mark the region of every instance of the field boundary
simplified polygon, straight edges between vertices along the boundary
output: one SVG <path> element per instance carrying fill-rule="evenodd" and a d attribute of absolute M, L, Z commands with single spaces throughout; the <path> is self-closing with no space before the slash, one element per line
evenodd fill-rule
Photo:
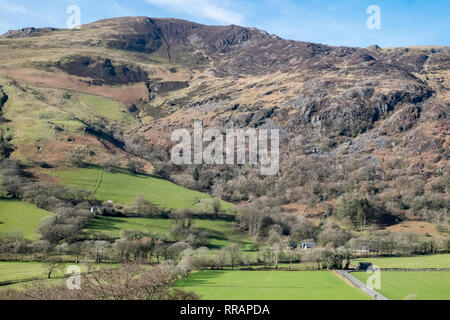
<path fill-rule="evenodd" d="M 101 118 L 101 116 L 93 109 L 85 103 L 80 99 L 79 101 L 82 106 L 88 111 L 92 113 L 93 115 Z"/>
<path fill-rule="evenodd" d="M 337 271 L 339 270 L 332 270 L 333 274 L 334 274 L 340 278 L 341 279 L 345 281 L 348 285 L 352 287 L 357 288 L 357 286 L 351 281 L 346 277 L 345 277 L 339 272 Z"/>
<path fill-rule="evenodd" d="M 450 268 L 379 268 L 380 271 L 400 272 L 415 272 L 413 271 L 420 272 L 450 272 Z"/>
<path fill-rule="evenodd" d="M 345 270 L 336 270 L 336 272 L 349 281 L 356 287 L 358 288 L 371 297 L 375 300 L 390 300 L 378 292 L 372 289 L 371 289 L 365 284 Z"/>
<path fill-rule="evenodd" d="M 71 275 L 65 275 L 61 276 L 58 276 L 52 277 L 49 279 L 45 277 L 35 277 L 23 279 L 11 280 L 1 281 L 0 283 L 0 287 L 15 284 L 22 283 L 35 282 L 35 281 L 61 279 L 67 278 Z"/>
<path fill-rule="evenodd" d="M 33 282 L 37 281 L 54 280 L 59 280 L 66 279 L 73 275 L 70 274 L 63 274 L 65 275 L 53 276 L 50 278 L 45 277 L 47 276 L 35 277 L 12 280 L 1 281 L 0 283 L 0 287 L 2 287 L 14 284 L 23 283 Z M 93 272 L 82 272 L 81 274 L 82 276 L 91 274 Z"/>
<path fill-rule="evenodd" d="M 96 193 L 102 182 L 103 173 L 103 169 L 99 169 L 99 171 L 96 183 L 94 187 L 91 192 L 93 197 L 94 197 Z"/>

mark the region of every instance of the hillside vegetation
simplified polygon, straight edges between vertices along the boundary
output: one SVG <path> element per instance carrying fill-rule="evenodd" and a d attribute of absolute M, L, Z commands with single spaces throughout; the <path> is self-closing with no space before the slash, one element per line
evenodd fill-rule
<path fill-rule="evenodd" d="M 96 198 L 103 201 L 112 200 L 121 204 L 131 204 L 139 194 L 152 202 L 162 209 L 166 208 L 171 209 L 190 208 L 194 210 L 205 211 L 210 210 L 212 199 L 210 195 L 184 188 L 164 179 L 138 174 L 133 174 L 125 170 L 116 170 L 113 172 L 106 172 L 101 169 L 95 168 L 84 168 L 80 169 L 63 171 L 50 171 L 49 174 L 54 175 L 62 179 L 62 183 L 68 185 L 81 189 L 93 192 Z M 223 206 L 228 212 L 232 212 L 234 206 L 222 201 Z"/>
<path fill-rule="evenodd" d="M 260 30 L 235 26 L 205 26 L 181 20 L 131 17 L 97 21 L 78 30 L 33 29 L 8 33 L 1 37 L 0 86 L 8 98 L 2 102 L 2 117 L 9 121 L 1 124 L 6 136 L 3 145 L 12 158 L 34 165 L 81 167 L 85 163 L 109 167 L 133 168 L 171 180 L 190 189 L 202 190 L 228 201 L 252 201 L 263 196 L 269 196 L 275 206 L 298 208 L 289 212 L 307 217 L 337 215 L 342 223 L 364 228 L 366 223 L 386 227 L 404 221 L 426 221 L 445 234 L 448 229 L 449 149 L 447 111 L 449 103 L 449 51 L 448 47 L 396 48 L 383 49 L 376 46 L 367 48 L 333 47 L 317 44 L 285 40 Z M 193 120 L 202 120 L 205 128 L 263 128 L 281 130 L 280 172 L 274 177 L 261 176 L 258 169 L 251 166 L 175 166 L 169 159 L 172 131 L 182 128 L 191 129 Z M 361 223 L 338 211 L 353 201 L 367 201 Z"/>
<path fill-rule="evenodd" d="M 432 255 L 404 257 L 371 257 L 352 260 L 353 265 L 359 262 L 369 261 L 380 268 L 446 268 L 450 269 L 450 254 L 442 254 L 440 255 Z"/>
<path fill-rule="evenodd" d="M 98 21 L 73 30 L 28 28 L 7 32 L 0 39 L 0 259 L 41 262 L 50 268 L 66 261 L 119 264 L 115 274 L 103 269 L 93 274 L 114 291 L 99 294 L 114 299 L 130 286 L 127 298 L 135 298 L 152 287 L 158 298 L 195 299 L 199 296 L 172 287 L 181 278 L 180 288 L 193 288 L 206 298 L 299 298 L 362 299 L 366 297 L 330 272 L 259 272 L 233 271 L 238 268 L 276 269 L 295 265 L 300 270 L 347 269 L 354 262 L 368 259 L 385 266 L 446 266 L 450 243 L 448 219 L 450 207 L 450 149 L 448 112 L 450 104 L 450 47 L 368 48 L 336 47 L 300 41 L 285 40 L 258 29 L 235 26 L 208 26 L 182 20 L 128 17 Z M 216 128 L 223 134 L 230 129 L 279 130 L 279 169 L 275 175 L 262 175 L 258 164 L 175 164 L 171 158 L 173 132 L 178 129 L 193 130 L 195 121 L 201 121 L 204 130 Z M 64 287 L 30 291 L 38 296 L 92 299 L 91 293 L 102 289 L 95 280 L 87 283 L 93 291 L 68 292 Z M 415 293 L 415 282 L 410 289 L 392 294 L 396 299 Z M 445 297 L 446 293 L 434 277 L 429 286 Z M 306 251 L 301 247 L 304 243 L 316 245 Z M 407 287 L 412 280 L 406 277 L 400 281 Z M 136 272 L 139 284 L 130 280 Z M 138 265 L 153 265 L 150 270 Z"/>

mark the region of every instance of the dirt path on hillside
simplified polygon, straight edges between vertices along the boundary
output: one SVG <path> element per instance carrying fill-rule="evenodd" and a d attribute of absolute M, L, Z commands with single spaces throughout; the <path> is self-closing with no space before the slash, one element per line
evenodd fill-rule
<path fill-rule="evenodd" d="M 82 101 L 80 100 L 79 99 L 80 104 L 89 112 L 93 114 L 95 116 L 100 117 L 98 113 L 93 109 Z"/>

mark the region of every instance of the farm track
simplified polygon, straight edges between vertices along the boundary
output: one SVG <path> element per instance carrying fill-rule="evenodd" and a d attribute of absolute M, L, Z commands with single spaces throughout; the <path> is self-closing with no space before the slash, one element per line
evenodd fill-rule
<path fill-rule="evenodd" d="M 45 277 L 34 277 L 22 279 L 12 280 L 0 281 L 0 287 L 21 283 L 31 283 L 36 281 L 55 280 L 59 280 L 66 279 L 73 275 L 70 274 L 64 274 L 66 275 L 54 276 L 53 276 L 49 279 Z M 81 273 L 81 275 L 88 275 L 92 273 L 93 272 L 83 272 L 85 273 Z"/>
<path fill-rule="evenodd" d="M 103 169 L 100 169 L 99 172 L 97 180 L 95 185 L 91 192 L 93 197 L 94 197 L 96 193 L 102 182 L 103 173 Z"/>
<path fill-rule="evenodd" d="M 390 300 L 373 289 L 371 289 L 365 284 L 361 281 L 356 278 L 347 271 L 343 270 L 337 270 L 333 271 L 335 272 L 342 278 L 352 283 L 353 285 L 361 290 L 375 300 Z"/>
<path fill-rule="evenodd" d="M 101 117 L 96 111 L 82 101 L 80 99 L 80 103 L 84 108 L 95 116 L 97 117 Z"/>

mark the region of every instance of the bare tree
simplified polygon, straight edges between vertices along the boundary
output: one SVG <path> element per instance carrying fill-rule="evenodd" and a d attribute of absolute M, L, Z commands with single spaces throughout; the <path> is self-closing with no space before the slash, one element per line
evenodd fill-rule
<path fill-rule="evenodd" d="M 243 205 L 241 205 L 238 209 L 237 219 L 240 223 L 242 228 L 248 230 L 249 235 L 256 237 L 260 234 L 261 228 L 263 225 L 264 219 L 268 217 L 270 211 L 269 207 L 265 205 L 263 201 L 255 201 L 255 203 Z"/>
<path fill-rule="evenodd" d="M 127 168 L 132 172 L 137 174 L 139 173 L 143 173 L 144 171 L 145 163 L 141 161 L 135 160 L 129 160 L 127 164 Z"/>
<path fill-rule="evenodd" d="M 143 217 L 149 217 L 157 214 L 159 210 L 158 211 L 158 207 L 149 200 L 144 198 L 140 195 L 138 195 L 134 201 L 129 209 L 133 213 Z"/>
<path fill-rule="evenodd" d="M 47 268 L 47 275 L 46 273 L 47 279 L 50 279 L 53 273 L 59 266 L 59 265 L 55 257 L 49 257 L 45 262 L 45 264 Z"/>
<path fill-rule="evenodd" d="M 234 243 L 233 243 L 229 245 L 223 248 L 223 249 L 226 254 L 227 259 L 232 268 L 234 271 L 234 267 L 242 261 L 242 252 L 238 244 Z"/>
<path fill-rule="evenodd" d="M 140 265 L 132 264 L 125 264 L 118 268 L 97 268 L 89 270 L 89 272 L 82 276 L 82 286 L 81 290 L 69 290 L 65 284 L 61 284 L 56 286 L 51 286 L 38 282 L 31 286 L 25 291 L 8 292 L 9 298 L 23 300 L 194 300 L 199 298 L 195 294 L 178 289 L 173 287 L 173 282 L 179 275 L 176 269 L 167 264 L 155 266 L 150 270 Z"/>
<path fill-rule="evenodd" d="M 219 199 L 215 198 L 213 202 L 213 213 L 215 218 L 217 218 L 217 217 L 221 212 L 222 214 L 222 207 L 220 202 Z"/>

